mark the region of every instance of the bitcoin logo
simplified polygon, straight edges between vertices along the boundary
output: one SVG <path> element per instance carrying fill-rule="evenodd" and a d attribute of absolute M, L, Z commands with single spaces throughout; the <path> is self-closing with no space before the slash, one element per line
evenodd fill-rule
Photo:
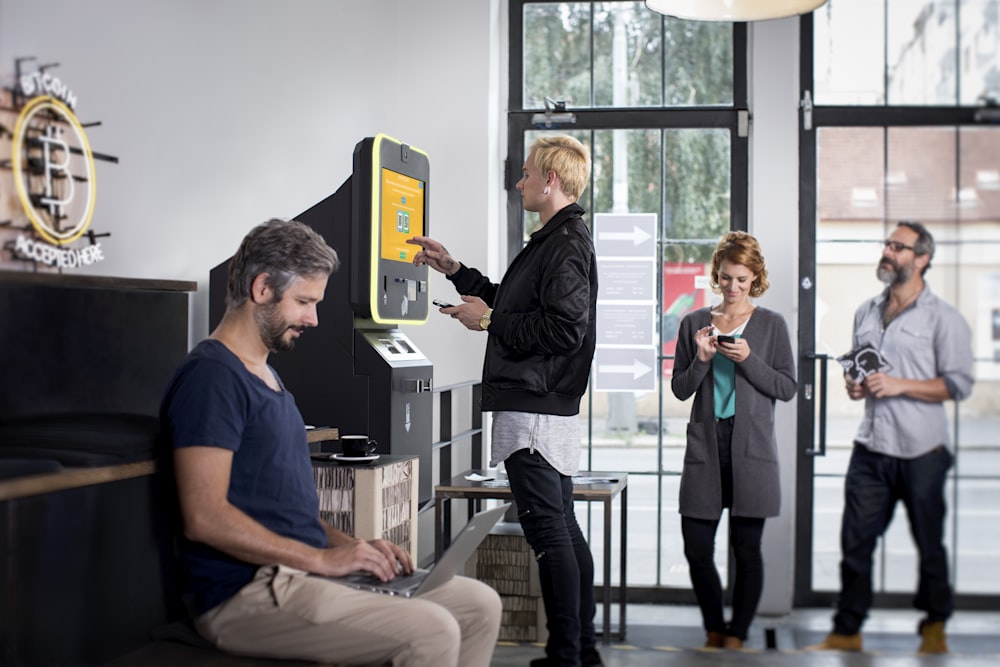
<path fill-rule="evenodd" d="M 82 127 L 68 106 L 51 96 L 33 98 L 21 111 L 15 128 L 12 152 L 12 165 L 15 185 L 20 201 L 34 228 L 46 241 L 58 245 L 70 243 L 85 233 L 90 223 L 95 203 L 96 184 L 93 154 Z"/>

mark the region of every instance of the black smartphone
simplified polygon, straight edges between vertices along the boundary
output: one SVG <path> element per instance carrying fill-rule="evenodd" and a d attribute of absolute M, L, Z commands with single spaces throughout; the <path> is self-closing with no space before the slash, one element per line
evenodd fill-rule
<path fill-rule="evenodd" d="M 443 308 L 450 307 L 454 307 L 454 305 L 443 301 L 438 299 L 433 299 L 432 302 L 434 305 Z"/>
<path fill-rule="evenodd" d="M 717 336 L 717 343 L 724 343 L 733 344 L 735 341 L 735 337 L 728 335 L 721 335 L 721 334 Z"/>

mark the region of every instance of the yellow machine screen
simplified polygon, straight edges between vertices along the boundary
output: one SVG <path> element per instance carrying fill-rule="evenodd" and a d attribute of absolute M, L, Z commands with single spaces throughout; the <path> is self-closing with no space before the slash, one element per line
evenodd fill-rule
<path fill-rule="evenodd" d="M 381 177 L 381 259 L 410 262 L 421 247 L 405 243 L 407 239 L 424 234 L 424 182 L 383 167 Z"/>

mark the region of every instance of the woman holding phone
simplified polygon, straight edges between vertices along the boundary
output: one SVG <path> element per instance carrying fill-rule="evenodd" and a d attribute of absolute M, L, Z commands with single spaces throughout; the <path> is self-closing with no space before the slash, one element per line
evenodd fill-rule
<path fill-rule="evenodd" d="M 778 515 L 780 508 L 779 462 L 774 426 L 774 401 L 793 398 L 797 383 L 788 327 L 781 315 L 750 302 L 764 293 L 769 286 L 764 258 L 756 238 L 744 232 L 730 232 L 722 238 L 712 256 L 711 287 L 722 295 L 721 303 L 691 312 L 680 322 L 671 387 L 675 396 L 682 401 L 694 396 L 688 427 L 679 501 L 684 549 L 696 598 L 702 614 L 708 647 L 739 649 L 745 641 L 763 589 L 762 535 L 765 518 Z M 731 621 L 726 622 L 723 607 L 723 591 L 714 556 L 716 534 L 723 509 L 729 509 L 729 545 L 734 554 L 735 575 Z"/>

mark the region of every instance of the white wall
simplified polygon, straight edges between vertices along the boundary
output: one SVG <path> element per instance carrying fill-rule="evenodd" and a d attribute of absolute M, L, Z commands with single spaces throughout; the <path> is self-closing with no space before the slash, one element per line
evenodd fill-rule
<path fill-rule="evenodd" d="M 91 229 L 112 234 L 102 241 L 106 261 L 79 272 L 103 275 L 199 281 L 192 316 L 192 343 L 208 335 L 207 285 L 209 269 L 230 256 L 247 230 L 268 217 L 292 217 L 332 193 L 350 174 L 355 143 L 381 131 L 429 153 L 432 174 L 430 230 L 467 263 L 486 269 L 487 228 L 497 229 L 497 107 L 489 89 L 498 46 L 489 31 L 496 19 L 498 1 L 408 0 L 173 0 L 169 3 L 128 0 L 0 0 L 0 79 L 5 87 L 13 84 L 15 57 L 36 56 L 36 63 L 60 62 L 53 72 L 76 93 L 79 121 L 103 123 L 86 131 L 94 151 L 119 157 L 119 164 L 97 163 L 97 202 Z M 438 385 L 478 378 L 483 341 L 433 312 L 429 324 L 405 329 L 433 363 Z M 442 279 L 433 278 L 432 291 L 453 293 Z"/>

